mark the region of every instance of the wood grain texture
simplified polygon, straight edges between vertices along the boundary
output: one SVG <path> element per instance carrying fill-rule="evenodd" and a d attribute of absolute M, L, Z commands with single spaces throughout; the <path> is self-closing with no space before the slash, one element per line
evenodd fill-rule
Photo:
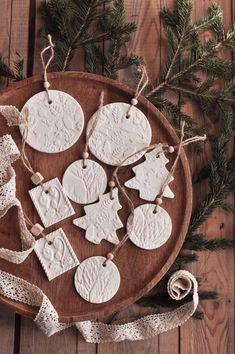
<path fill-rule="evenodd" d="M 0 306 L 0 354 L 13 354 L 14 350 L 14 339 L 15 325 L 14 327 L 15 321 L 15 314 L 12 312 Z"/>
<path fill-rule="evenodd" d="M 1 269 L 11 272 L 39 286 L 47 295 L 57 309 L 62 321 L 71 321 L 100 318 L 104 317 L 132 303 L 152 288 L 162 277 L 168 269 L 177 255 L 185 237 L 191 211 L 191 178 L 186 157 L 183 152 L 174 175 L 174 180 L 171 184 L 171 188 L 177 196 L 173 204 L 170 200 L 164 200 L 164 207 L 172 218 L 173 228 L 170 239 L 161 247 L 155 250 L 147 251 L 138 248 L 129 241 L 121 248 L 115 261 L 119 269 L 121 277 L 121 285 L 117 294 L 108 303 L 97 305 L 88 303 L 80 298 L 75 291 L 73 284 L 74 269 L 49 282 L 33 252 L 18 268 L 2 259 L 0 262 Z M 100 91 L 104 89 L 105 103 L 120 101 L 129 102 L 134 92 L 123 85 L 104 77 L 83 73 L 70 72 L 53 74 L 48 77 L 53 89 L 63 90 L 78 99 L 84 111 L 86 122 L 96 110 Z M 73 161 L 82 156 L 85 140 L 85 129 L 78 143 L 64 153 L 54 154 L 45 154 L 37 152 L 29 147 L 27 148 L 29 159 L 34 163 L 34 169 L 41 172 L 47 181 L 54 178 L 55 174 L 61 179 L 66 168 Z M 57 228 L 62 226 L 80 261 L 95 255 L 106 255 L 110 250 L 111 246 L 106 240 L 99 245 L 95 245 L 84 239 L 84 231 L 73 225 L 70 218 L 56 224 Z M 162 142 L 166 141 L 173 145 L 178 144 L 178 139 L 173 129 L 161 113 L 143 97 L 139 101 L 139 107 L 146 115 L 152 128 L 152 142 Z M 42 82 L 40 77 L 33 77 L 17 84 L 0 94 L 0 104 L 15 104 L 20 110 L 29 97 L 41 90 Z M 23 205 L 25 212 L 34 223 L 39 221 L 38 217 L 27 192 L 30 188 L 30 182 L 21 163 L 18 160 L 15 166 L 17 177 L 17 194 Z M 18 229 L 9 231 L 8 222 L 11 215 L 11 210 L 9 216 L 3 219 L 1 230 L 1 236 L 2 246 L 14 249 L 18 246 L 15 239 L 9 236 L 16 233 Z M 125 224 L 130 212 L 126 200 L 119 196 L 122 207 L 119 214 L 124 224 Z M 10 131 L 19 146 L 21 138 L 17 128 L 8 130 L 3 121 L 0 130 L 2 134 Z M 122 184 L 132 176 L 131 167 L 122 169 L 120 179 Z M 136 206 L 146 202 L 139 199 L 137 191 L 132 190 L 128 193 Z M 72 203 L 77 217 L 84 214 L 82 205 Z M 14 307 L 19 313 L 29 314 L 26 306 L 18 304 Z M 102 164 L 110 180 L 114 168 Z M 118 234 L 121 239 L 125 233 L 125 227 Z M 132 268 L 136 269 L 136 277 L 132 277 Z M 87 97 L 94 97 L 94 99 L 87 104 Z M 55 227 L 47 228 L 47 233 L 51 232 Z M 71 300 L 64 303 L 64 295 Z M 171 156 L 169 166 L 175 158 Z M 10 237 L 11 245 L 6 243 Z M 30 313 L 35 315 L 35 309 Z M 29 271 L 34 268 L 33 274 Z M 6 303 L 12 302 L 2 300 Z M 64 289 L 62 293 L 59 289 Z"/>
<path fill-rule="evenodd" d="M 32 320 L 24 318 L 24 320 L 21 325 L 21 329 L 20 346 L 19 354 L 24 354 L 28 353 L 41 354 L 43 349 L 43 354 L 49 354 L 53 353 L 64 354 L 64 353 L 75 354 L 77 353 L 77 332 L 75 328 L 70 328 L 62 332 L 58 333 L 53 336 L 49 338 L 42 334 L 42 333 L 35 324 L 32 323 Z"/>
<path fill-rule="evenodd" d="M 16 332 L 16 340 L 21 342 L 21 346 L 15 348 L 15 354 L 41 354 L 44 347 L 46 351 L 55 354 L 59 351 L 68 354 L 98 354 L 130 354 L 142 352 L 152 354 L 226 354 L 234 354 L 234 258 L 231 251 L 224 251 L 216 254 L 206 253 L 201 253 L 199 263 L 189 268 L 194 274 L 203 278 L 205 290 L 217 288 L 221 297 L 215 301 L 205 301 L 202 305 L 206 320 L 202 321 L 189 320 L 180 330 L 176 330 L 163 334 L 152 340 L 150 345 L 148 341 L 130 343 L 97 345 L 85 344 L 72 328 L 67 330 L 62 335 L 68 339 L 59 339 L 60 334 L 56 336 L 56 340 L 48 339 L 32 325 L 31 321 L 25 318 L 21 318 L 21 336 Z M 176 2 L 173 0 L 124 0 L 127 20 L 135 20 L 139 28 L 126 48 L 129 53 L 133 51 L 137 54 L 143 54 L 148 66 L 148 71 L 151 81 L 155 78 L 165 58 L 165 41 L 159 39 L 163 33 L 163 27 L 159 17 L 159 9 L 165 6 L 171 6 Z M 10 51 L 15 52 L 10 42 L 15 43 L 15 47 L 19 52 L 22 45 L 18 33 L 10 31 L 15 21 L 23 21 L 16 16 L 20 13 L 15 6 L 16 2 L 25 9 L 25 5 L 29 0 L 1 0 L 0 21 L 1 25 L 0 40 L 0 54 L 8 61 L 14 57 L 9 55 Z M 30 0 L 30 25 L 28 48 L 28 53 L 20 52 L 28 66 L 28 75 L 35 73 L 41 73 L 41 65 L 39 55 L 41 48 L 41 42 L 38 35 L 38 31 L 41 25 L 41 20 L 37 10 L 40 0 Z M 14 336 L 15 316 L 7 310 L 0 309 L 0 354 L 13 354 L 14 346 Z M 226 236 L 233 233 L 233 222 L 232 217 L 221 211 L 216 211 L 209 220 L 203 229 L 212 238 L 216 236 Z M 218 2 L 224 11 L 224 17 L 227 27 L 234 18 L 234 0 L 219 0 Z M 211 2 L 207 0 L 194 0 L 194 18 L 205 14 Z M 200 167 L 209 157 L 207 150 L 196 163 L 192 163 L 193 170 Z M 73 63 L 73 69 L 84 68 L 83 57 L 78 54 Z M 130 71 L 123 71 L 120 76 L 120 81 L 127 82 L 130 86 L 132 81 Z M 194 196 L 195 201 L 200 199 L 205 195 L 206 189 L 201 187 L 196 189 Z M 28 34 L 22 32 L 24 44 Z M 190 114 L 193 108 L 189 105 L 187 110 Z M 14 11 L 14 19 L 11 25 L 12 18 L 11 11 Z M 5 86 L 5 80 L 1 79 L 0 84 Z M 71 347 L 67 344 L 69 340 L 72 342 Z M 27 16 L 25 11 L 25 21 L 28 22 Z M 135 314 L 135 305 L 131 312 Z M 77 344 L 73 343 L 75 335 Z M 12 41 L 11 36 L 16 36 Z"/>
<path fill-rule="evenodd" d="M 213 290 L 218 292 L 219 296 L 219 300 L 205 301 L 201 303 L 200 308 L 205 314 L 204 321 L 189 321 L 180 328 L 180 353 L 185 354 L 195 354 L 199 353 L 206 354 L 230 354 L 234 353 L 234 259 L 234 252 L 230 250 L 218 252 L 204 252 L 200 253 L 200 261 L 187 268 L 195 275 L 201 277 L 204 290 Z M 225 237 L 232 236 L 234 232 L 234 220 L 232 215 L 218 209 L 211 216 L 203 226 L 200 231 L 206 233 L 208 240 L 217 237 Z M 228 0 L 218 1 L 224 13 L 224 20 L 226 29 L 231 25 L 233 16 L 232 7 L 232 2 Z M 207 147 L 203 152 L 200 159 L 196 160 L 191 160 L 191 171 L 197 171 L 210 159 L 211 153 Z M 193 15 L 193 19 L 197 19 L 204 15 L 208 8 L 208 1 L 202 1 L 201 6 L 195 7 Z M 195 203 L 205 197 L 205 185 L 198 185 L 195 190 Z M 187 108 L 189 113 L 199 116 L 197 107 L 192 105 Z M 205 33 L 205 39 L 210 33 Z M 201 116 L 201 122 L 205 118 Z M 184 338 L 191 338 L 188 341 Z"/>
<path fill-rule="evenodd" d="M 12 2 L 7 0 L 2 0 L 0 6 L 1 4 L 0 19 L 1 28 L 0 35 L 0 54 L 3 60 L 8 64 L 10 63 L 11 32 L 12 10 Z M 13 354 L 14 347 L 15 321 L 15 314 L 1 307 L 0 308 L 0 354 Z M 8 80 L 0 78 L 0 89 L 6 87 Z"/>
<path fill-rule="evenodd" d="M 26 70 L 27 65 L 28 45 L 28 37 L 29 15 L 30 1 L 28 0 L 20 1 L 22 0 L 15 0 L 12 3 L 12 10 L 11 29 L 10 52 L 10 64 L 12 68 L 14 66 L 14 62 L 20 58 L 24 59 L 24 73 Z"/>

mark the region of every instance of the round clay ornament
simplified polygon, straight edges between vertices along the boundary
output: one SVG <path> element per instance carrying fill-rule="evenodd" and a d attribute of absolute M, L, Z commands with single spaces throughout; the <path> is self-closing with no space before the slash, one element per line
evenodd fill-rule
<path fill-rule="evenodd" d="M 73 201 L 77 203 L 84 204 L 88 204 L 94 202 L 98 200 L 99 196 L 103 194 L 106 188 L 107 184 L 107 179 L 106 174 L 103 168 L 96 162 L 92 160 L 87 159 L 85 160 L 78 160 L 72 163 L 66 170 L 63 177 L 62 181 L 63 187 L 68 197 Z"/>
<path fill-rule="evenodd" d="M 117 267 L 112 261 L 108 260 L 104 257 L 100 256 L 96 256 L 85 259 L 79 266 L 76 271 L 74 279 L 75 286 L 76 290 L 80 296 L 88 302 L 97 304 L 106 302 L 110 300 L 117 292 L 119 288 L 120 284 L 120 274 Z"/>
<path fill-rule="evenodd" d="M 144 249 L 149 250 L 155 249 L 162 246 L 169 238 L 171 234 L 172 228 L 172 222 L 170 217 L 166 210 L 159 206 L 158 205 L 156 210 L 156 204 L 143 204 L 134 209 L 134 216 L 130 215 L 127 222 L 127 229 L 130 233 L 129 238 L 134 244 L 140 248 Z"/>
<path fill-rule="evenodd" d="M 99 160 L 109 165 L 117 166 L 129 156 L 135 154 L 126 160 L 122 165 L 128 165 L 138 160 L 143 156 L 144 152 L 136 153 L 143 148 L 150 145 L 152 132 L 151 131 L 151 127 L 146 116 L 137 108 L 133 106 L 128 114 L 130 104 L 119 102 L 117 103 L 111 103 L 104 106 L 100 109 L 100 114 L 95 131 L 94 131 L 89 140 L 89 149 Z M 96 116 L 96 112 L 88 122 L 87 133 L 88 135 Z"/>
<path fill-rule="evenodd" d="M 79 103 L 70 95 L 64 92 L 56 90 L 50 90 L 50 97 L 51 103 L 48 102 L 48 98 L 45 91 L 40 92 L 31 97 L 25 104 L 22 110 L 22 114 L 28 112 L 28 132 L 26 140 L 27 144 L 36 150 L 48 153 L 58 153 L 66 150 L 76 143 L 82 132 L 84 125 L 84 116 L 83 111 Z M 22 136 L 25 130 L 25 125 L 21 124 L 20 129 Z"/>

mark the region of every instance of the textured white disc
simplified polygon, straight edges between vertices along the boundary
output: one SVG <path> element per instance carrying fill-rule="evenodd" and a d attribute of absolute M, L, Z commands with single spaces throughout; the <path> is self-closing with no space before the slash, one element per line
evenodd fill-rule
<path fill-rule="evenodd" d="M 38 93 L 30 98 L 25 104 L 22 110 L 22 113 L 28 110 L 29 114 L 28 135 L 26 142 L 33 148 L 41 152 L 51 153 L 55 153 L 63 151 L 71 147 L 79 138 L 82 132 L 84 124 L 84 118 L 83 111 L 79 103 L 71 96 L 65 92 L 54 90 L 49 90 L 50 99 L 53 100 L 51 104 L 48 103 L 48 99 L 45 91 Z M 20 127 L 21 134 L 23 134 L 25 127 L 22 123 Z"/>
<path fill-rule="evenodd" d="M 64 174 L 62 182 L 64 190 L 69 198 L 73 201 L 77 203 L 86 204 L 94 202 L 98 200 L 99 196 L 103 194 L 106 188 L 107 184 L 107 179 L 106 174 L 103 168 L 97 162 L 87 159 L 85 161 L 85 166 L 84 168 L 83 160 L 79 160 L 72 163 L 66 170 Z"/>
<path fill-rule="evenodd" d="M 126 117 L 130 104 L 119 102 L 121 103 L 113 103 L 105 105 L 101 109 L 95 129 L 89 140 L 89 147 L 92 153 L 100 160 L 107 164 L 116 166 L 126 158 L 136 152 L 149 145 L 151 141 L 151 127 L 145 115 L 139 109 L 134 106 L 131 109 L 129 118 Z M 143 153 L 139 153 L 129 158 L 123 165 L 128 165 L 135 162 L 143 156 L 144 152 Z M 91 118 L 88 123 L 87 130 L 87 135 L 96 120 L 97 111 Z"/>
<path fill-rule="evenodd" d="M 144 204 L 134 209 L 134 218 L 132 225 L 132 220 L 133 216 L 130 215 L 127 222 L 127 230 L 130 231 L 129 239 L 137 246 L 143 249 L 149 250 L 157 248 L 163 245 L 169 238 L 171 234 L 172 228 L 172 222 L 170 217 L 166 210 L 158 206 L 156 214 L 154 212 L 155 208 L 155 204 Z"/>
<path fill-rule="evenodd" d="M 78 267 L 74 279 L 75 287 L 78 293 L 82 298 L 91 303 L 97 303 L 95 304 L 103 303 L 111 299 L 117 292 L 119 288 L 120 284 L 120 274 L 118 269 L 112 261 L 108 261 L 104 267 L 105 257 L 95 256 L 85 259 Z"/>

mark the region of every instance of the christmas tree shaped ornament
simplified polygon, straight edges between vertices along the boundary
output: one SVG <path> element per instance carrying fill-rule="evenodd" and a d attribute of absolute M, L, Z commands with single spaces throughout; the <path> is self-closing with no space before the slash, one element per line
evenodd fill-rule
<path fill-rule="evenodd" d="M 41 53 L 41 58 L 44 71 L 44 85 L 45 91 L 37 93 L 27 101 L 21 111 L 23 115 L 27 109 L 28 113 L 28 122 L 20 124 L 20 129 L 22 136 L 26 128 L 28 130 L 26 143 L 39 152 L 56 153 L 64 151 L 76 143 L 82 132 L 84 124 L 84 116 L 83 111 L 80 105 L 73 97 L 66 93 L 58 90 L 49 90 L 50 84 L 47 78 L 47 69 L 54 56 L 54 45 L 52 42 L 51 36 L 49 34 L 49 46 L 44 49 Z M 51 50 L 51 55 L 47 63 L 44 62 L 44 54 L 47 50 Z"/>
<path fill-rule="evenodd" d="M 73 220 L 74 225 L 86 230 L 85 238 L 89 241 L 96 244 L 100 244 L 101 240 L 104 239 L 114 244 L 118 244 L 119 240 L 115 231 L 123 227 L 123 225 L 117 213 L 121 208 L 118 198 L 118 188 L 113 188 L 111 196 L 110 192 L 100 196 L 99 202 L 84 207 L 86 215 L 82 217 Z"/>
<path fill-rule="evenodd" d="M 87 136 L 86 141 L 85 148 L 83 154 L 83 159 L 73 162 L 66 170 L 63 177 L 62 183 L 68 197 L 73 201 L 77 203 L 83 204 L 87 204 L 92 203 L 98 200 L 99 196 L 104 193 L 107 185 L 107 179 L 105 171 L 101 165 L 96 162 L 92 160 L 88 159 L 89 155 L 88 150 L 88 143 L 91 137 L 95 134 L 95 130 L 99 119 L 100 119 L 100 114 L 103 104 L 103 91 L 100 96 L 100 105 L 98 110 L 96 113 L 92 128 Z"/>
<path fill-rule="evenodd" d="M 123 165 L 128 165 L 140 159 L 143 154 L 142 152 L 138 153 L 137 152 L 151 143 L 151 127 L 146 116 L 135 106 L 139 103 L 137 99 L 148 82 L 148 78 L 143 84 L 144 79 L 147 74 L 145 69 L 143 69 L 142 75 L 136 91 L 135 95 L 131 100 L 130 104 L 119 102 L 108 104 L 101 108 L 100 117 L 95 131 L 92 135 L 89 141 L 89 146 L 91 153 L 101 161 L 107 164 L 116 166 L 123 162 Z M 87 134 L 89 134 L 95 119 L 95 115 L 93 115 L 88 123 L 87 130 Z"/>
<path fill-rule="evenodd" d="M 34 249 L 36 254 L 49 280 L 51 280 L 55 278 L 78 265 L 80 263 L 77 258 L 62 228 L 60 228 L 37 240 Z"/>
<path fill-rule="evenodd" d="M 132 169 L 136 176 L 124 183 L 126 187 L 135 189 L 139 190 L 139 194 L 142 199 L 149 201 L 154 201 L 160 193 L 162 185 L 169 173 L 165 166 L 169 161 L 166 157 L 163 151 L 162 144 L 159 144 L 156 148 L 149 152 L 145 152 L 145 161 Z M 162 196 L 169 198 L 174 198 L 174 194 L 171 190 L 167 184 Z M 173 181 L 173 176 L 171 176 L 169 182 Z"/>

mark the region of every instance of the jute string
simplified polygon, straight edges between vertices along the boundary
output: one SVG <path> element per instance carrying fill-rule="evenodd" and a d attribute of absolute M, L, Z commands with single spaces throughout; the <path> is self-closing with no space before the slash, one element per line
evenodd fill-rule
<path fill-rule="evenodd" d="M 141 66 L 140 68 L 141 72 L 142 73 L 139 81 L 133 98 L 131 101 L 131 103 L 127 112 L 126 117 L 129 118 L 130 114 L 132 108 L 138 101 L 135 102 L 135 100 L 138 100 L 138 98 L 143 91 L 144 89 L 147 85 L 149 81 L 148 74 L 147 76 L 147 71 L 145 66 Z M 134 101 L 133 100 L 134 98 Z"/>
<path fill-rule="evenodd" d="M 28 171 L 33 175 L 36 173 L 33 168 L 26 154 L 26 143 L 28 135 L 29 130 L 28 126 L 29 122 L 29 112 L 28 110 L 22 115 L 24 122 L 24 128 L 22 136 L 22 140 L 21 155 L 21 159 L 23 164 Z M 42 182 L 42 180 L 39 184 L 42 188 L 45 193 L 49 192 L 45 189 L 45 188 Z"/>
<path fill-rule="evenodd" d="M 52 37 L 49 33 L 48 35 L 48 39 L 49 45 L 42 50 L 40 55 L 43 68 L 43 72 L 44 86 L 47 96 L 48 100 L 48 103 L 51 104 L 52 102 L 52 100 L 50 98 L 49 91 L 50 83 L 48 82 L 47 71 L 48 68 L 50 64 L 54 57 L 54 44 L 52 41 Z M 44 55 L 49 49 L 51 53 L 51 54 L 47 62 L 45 64 Z"/>
<path fill-rule="evenodd" d="M 113 259 L 119 250 L 124 244 L 128 239 L 132 231 L 133 227 L 134 209 L 134 205 L 131 199 L 126 191 L 125 187 L 121 185 L 118 175 L 119 170 L 128 159 L 136 155 L 141 153 L 150 151 L 157 147 L 159 144 L 156 143 L 137 151 L 126 158 L 116 167 L 114 171 L 112 176 L 112 180 L 115 180 L 118 187 L 126 199 L 129 205 L 131 212 L 132 218 L 128 232 L 124 236 L 117 245 L 115 245 L 111 251 L 107 254 L 107 258 L 105 263 L 110 259 L 112 259 Z M 183 147 L 195 142 L 204 141 L 207 139 L 206 135 L 202 136 L 196 136 L 183 141 L 184 136 L 185 120 L 181 124 L 180 141 L 178 145 L 174 146 L 174 150 L 177 150 L 177 154 L 173 164 L 162 186 L 160 193 L 156 199 L 156 207 L 154 212 L 157 212 L 157 200 L 162 197 L 165 190 L 171 178 L 174 173 L 181 154 L 182 148 Z M 169 144 L 163 144 L 163 152 L 165 151 L 169 152 Z M 112 257 L 110 258 L 110 254 Z"/>

